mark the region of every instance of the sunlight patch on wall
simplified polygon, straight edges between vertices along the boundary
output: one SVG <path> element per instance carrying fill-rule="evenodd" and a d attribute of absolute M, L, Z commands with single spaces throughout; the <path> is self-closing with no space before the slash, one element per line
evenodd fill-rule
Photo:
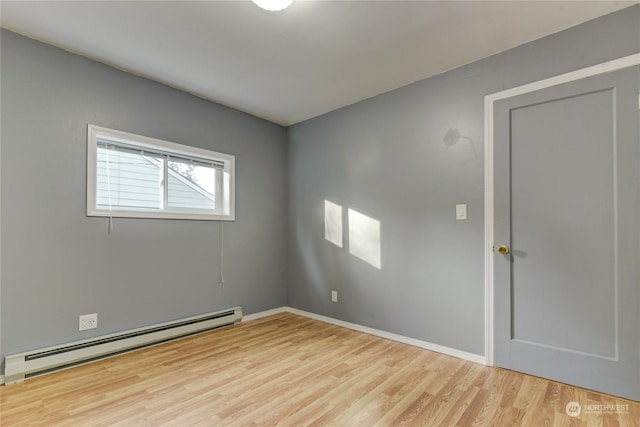
<path fill-rule="evenodd" d="M 325 239 L 333 243 L 339 247 L 343 248 L 343 238 L 342 215 L 342 207 L 325 199 L 324 204 Z"/>
<path fill-rule="evenodd" d="M 381 269 L 380 232 L 380 222 L 370 217 L 352 209 L 348 209 L 349 245 L 349 250 L 351 254 L 361 259 L 376 268 Z"/>

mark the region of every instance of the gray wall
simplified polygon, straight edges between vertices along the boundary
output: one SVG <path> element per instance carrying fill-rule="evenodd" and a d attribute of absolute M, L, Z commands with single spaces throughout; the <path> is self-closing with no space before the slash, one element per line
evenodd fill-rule
<path fill-rule="evenodd" d="M 286 130 L 279 126 L 3 30 L 1 36 L 1 107 L 2 111 L 1 204 L 1 293 L 1 357 L 13 353 L 239 305 L 249 314 L 285 305 L 286 289 L 286 202 Z M 219 223 L 210 221 L 115 219 L 113 234 L 107 234 L 107 219 L 86 217 L 86 139 L 88 123 L 236 155 L 236 221 L 224 223 L 226 288 L 219 289 Z M 78 314 L 98 313 L 99 329 L 78 332 Z"/>
<path fill-rule="evenodd" d="M 370 99 L 289 128 L 289 214 L 290 224 L 288 306 L 478 354 L 484 354 L 483 180 L 484 96 L 498 91 L 640 52 L 640 6 L 633 7 L 437 76 Z M 346 208 L 358 209 L 381 222 L 382 269 L 378 270 L 349 254 L 347 243 L 342 249 L 324 240 L 323 203 L 325 198 Z M 455 206 L 458 202 L 468 204 L 468 221 L 455 221 Z M 339 291 L 339 303 L 330 303 L 330 289 Z M 457 132 L 462 136 L 458 141 L 450 137 Z"/>

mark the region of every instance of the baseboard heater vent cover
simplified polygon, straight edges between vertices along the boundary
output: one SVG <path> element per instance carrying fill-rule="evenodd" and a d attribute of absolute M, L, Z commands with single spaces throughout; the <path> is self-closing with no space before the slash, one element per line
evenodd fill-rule
<path fill-rule="evenodd" d="M 5 366 L 4 379 L 6 385 L 21 382 L 28 378 L 64 369 L 164 342 L 214 329 L 239 323 L 242 319 L 242 310 L 240 306 L 230 309 L 191 317 L 108 335 L 8 356 L 5 359 Z"/>

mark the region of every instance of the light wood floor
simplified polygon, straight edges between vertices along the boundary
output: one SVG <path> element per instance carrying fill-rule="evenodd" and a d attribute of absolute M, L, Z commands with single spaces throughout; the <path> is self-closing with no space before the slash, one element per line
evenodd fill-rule
<path fill-rule="evenodd" d="M 0 388 L 0 422 L 1 426 L 128 426 L 303 426 L 393 426 L 414 425 L 437 426 L 513 426 L 640 426 L 640 404 L 513 372 L 488 367 L 290 314 L 283 313 L 30 380 L 20 384 Z M 566 415 L 565 408 L 570 401 L 581 403 L 583 413 L 575 419 Z M 609 414 L 605 407 L 588 405 L 617 405 L 619 414 Z M 591 414 L 585 414 L 585 408 L 591 408 Z"/>

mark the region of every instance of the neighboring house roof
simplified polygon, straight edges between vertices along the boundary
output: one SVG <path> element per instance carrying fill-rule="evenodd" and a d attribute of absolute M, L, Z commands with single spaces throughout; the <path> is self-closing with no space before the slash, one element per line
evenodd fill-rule
<path fill-rule="evenodd" d="M 175 178 L 190 188 L 212 201 L 215 201 L 215 197 L 210 193 L 203 188 L 196 182 L 184 176 L 170 168 L 169 167 L 168 172 L 170 176 Z M 148 157 L 140 154 L 141 157 L 160 168 L 160 163 L 157 159 Z"/>

